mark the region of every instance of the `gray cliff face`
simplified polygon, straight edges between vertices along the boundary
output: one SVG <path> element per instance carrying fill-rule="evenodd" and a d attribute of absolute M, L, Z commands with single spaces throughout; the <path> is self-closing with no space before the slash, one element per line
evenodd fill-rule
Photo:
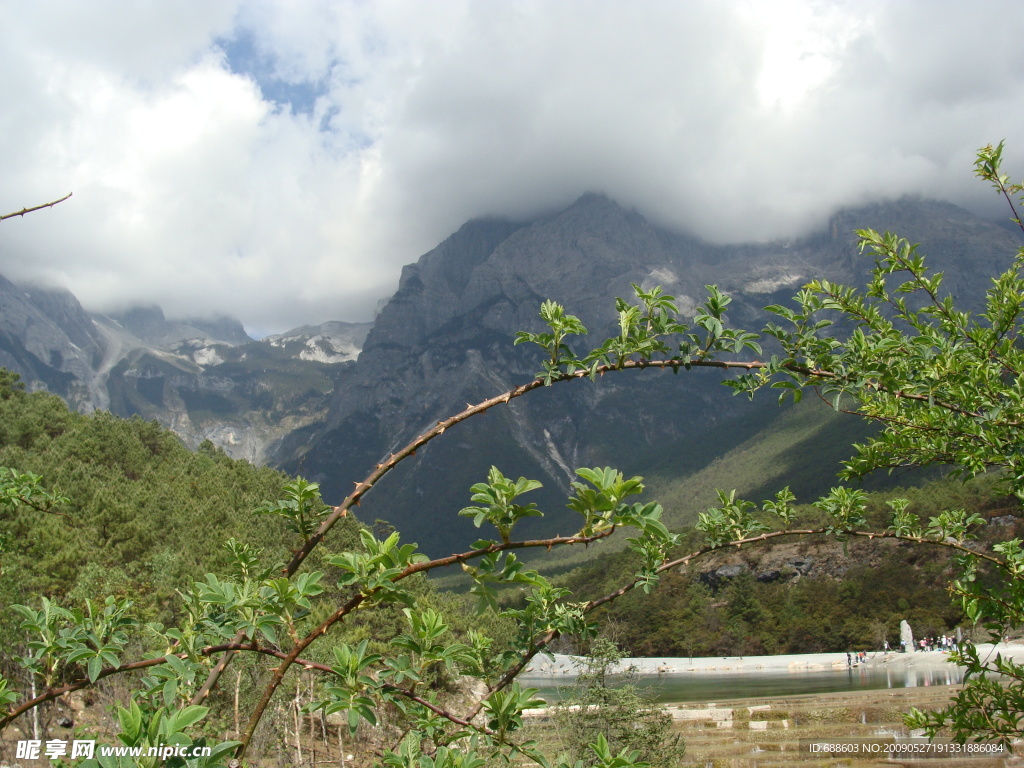
<path fill-rule="evenodd" d="M 103 357 L 104 339 L 75 297 L 66 291 L 19 287 L 0 276 L 0 365 L 20 373 L 30 390 L 46 389 L 62 396 L 74 407 L 87 411 L 106 406 L 103 390 L 98 381 L 95 369 Z"/>
<path fill-rule="evenodd" d="M 250 340 L 237 321 L 221 318 L 210 321 L 154 322 L 155 312 L 147 310 L 144 317 L 129 317 L 127 322 L 161 344 L 135 345 L 118 337 L 119 353 L 111 357 L 106 380 L 112 411 L 121 415 L 137 415 L 156 419 L 179 434 L 191 448 L 208 439 L 234 458 L 243 458 L 256 463 L 266 463 L 271 448 L 286 435 L 325 419 L 333 390 L 360 352 L 368 324 L 329 323 L 305 327 L 259 341 Z"/>
<path fill-rule="evenodd" d="M 735 326 L 760 329 L 766 319 L 762 307 L 788 299 L 808 280 L 821 277 L 860 285 L 872 262 L 856 254 L 855 228 L 895 229 L 925 244 L 934 265 L 947 271 L 946 285 L 964 301 L 977 307 L 987 287 L 976 278 L 1006 267 L 1017 244 L 1012 234 L 950 205 L 910 200 L 837 214 L 826 231 L 794 242 L 719 247 L 657 229 L 637 213 L 626 211 L 602 196 L 588 195 L 562 212 L 523 224 L 490 220 L 471 222 L 403 272 L 400 288 L 381 312 L 356 364 L 333 396 L 327 422 L 288 436 L 278 448 L 274 461 L 320 482 L 328 499 L 336 503 L 382 459 L 437 421 L 531 379 L 539 366 L 538 351 L 511 346 L 516 330 L 541 330 L 538 305 L 548 297 L 562 303 L 590 329 L 590 336 L 574 345 L 583 352 L 615 333 L 614 297 L 631 297 L 630 283 L 664 286 L 690 316 L 705 296 L 705 284 L 717 284 L 733 297 L 729 319 Z M 610 464 L 630 473 L 670 456 L 675 446 L 709 439 L 727 442 L 730 430 L 751 412 L 751 406 L 720 386 L 721 376 L 704 370 L 678 375 L 648 371 L 606 376 L 600 383 L 578 382 L 560 385 L 492 410 L 457 427 L 396 470 L 360 506 L 362 518 L 387 518 L 409 537 L 439 554 L 474 531 L 454 514 L 469 502 L 469 486 L 484 479 L 491 463 L 511 476 L 526 475 L 546 484 L 533 498 L 559 525 L 574 467 Z"/>

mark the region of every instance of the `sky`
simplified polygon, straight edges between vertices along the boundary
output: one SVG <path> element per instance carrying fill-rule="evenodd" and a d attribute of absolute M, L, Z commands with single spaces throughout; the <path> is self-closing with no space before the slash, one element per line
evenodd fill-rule
<path fill-rule="evenodd" d="M 993 216 L 1005 215 L 995 194 L 971 174 L 976 148 L 1007 139 L 1007 170 L 1024 177 L 1024 4 L 1017 0 L 433 0 L 37 0 L 0 0 L 0 147 L 0 214 L 74 194 L 57 207 L 0 223 L 0 275 L 70 289 L 89 310 L 113 311 L 135 304 L 158 303 L 169 317 L 232 315 L 255 336 L 328 320 L 366 321 L 396 288 L 400 271 L 474 216 L 502 216 L 522 220 L 566 207 L 585 192 L 601 192 L 664 227 L 723 243 L 792 238 L 823 226 L 837 209 L 912 194 L 944 199 Z"/>

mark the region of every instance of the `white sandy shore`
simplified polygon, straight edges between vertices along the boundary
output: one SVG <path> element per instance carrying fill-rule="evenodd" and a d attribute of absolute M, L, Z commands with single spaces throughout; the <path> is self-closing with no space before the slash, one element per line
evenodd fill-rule
<path fill-rule="evenodd" d="M 641 675 L 681 675 L 691 673 L 726 673 L 803 671 L 846 668 L 847 660 L 845 653 L 819 653 L 769 656 L 723 657 L 690 658 L 684 657 L 624 658 L 621 668 L 635 667 Z M 868 653 L 866 664 L 872 666 L 924 667 L 941 665 L 947 663 L 948 655 L 940 651 L 906 653 Z M 576 676 L 579 672 L 578 657 L 556 654 L 553 661 L 545 657 L 536 657 L 523 676 L 559 678 Z M 998 653 L 1024 663 L 1024 643 L 1015 641 L 1008 643 L 999 643 L 997 647 L 990 644 L 979 644 L 975 647 L 982 658 L 989 654 L 993 657 Z"/>

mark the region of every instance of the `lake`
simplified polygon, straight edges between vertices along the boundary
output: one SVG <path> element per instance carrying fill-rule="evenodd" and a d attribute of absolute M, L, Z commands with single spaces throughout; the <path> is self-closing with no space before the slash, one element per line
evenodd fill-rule
<path fill-rule="evenodd" d="M 880 665 L 861 665 L 851 668 L 795 671 L 779 670 L 738 671 L 729 673 L 699 672 L 641 675 L 638 682 L 658 702 L 708 702 L 740 698 L 753 698 L 877 689 L 919 687 L 962 683 L 962 670 L 951 664 L 921 667 Z M 556 680 L 549 676 L 520 676 L 522 687 L 539 688 L 541 697 L 550 702 L 569 696 L 573 679 Z"/>

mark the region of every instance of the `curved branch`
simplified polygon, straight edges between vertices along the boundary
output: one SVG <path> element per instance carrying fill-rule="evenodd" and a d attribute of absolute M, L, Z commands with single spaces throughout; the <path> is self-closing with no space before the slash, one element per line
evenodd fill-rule
<path fill-rule="evenodd" d="M 15 217 L 23 217 L 25 214 L 52 207 L 70 198 L 73 193 L 69 193 L 60 199 L 32 207 L 28 207 L 24 208 L 20 211 L 12 213 L 0 215 L 0 221 Z"/>
<path fill-rule="evenodd" d="M 422 698 L 410 690 L 391 685 L 384 685 L 380 690 L 387 691 L 400 695 L 418 704 L 457 725 L 475 730 L 492 737 L 498 734 L 483 726 L 479 726 L 448 711 Z"/>
<path fill-rule="evenodd" d="M 341 517 L 345 516 L 351 507 L 358 505 L 363 496 L 373 488 L 387 473 L 404 460 L 414 455 L 418 449 L 442 434 L 449 428 L 496 406 L 504 404 L 531 391 L 545 386 L 543 379 L 535 379 L 511 390 L 468 407 L 459 413 L 437 424 L 421 434 L 396 453 L 392 454 L 362 481 L 357 483 L 355 490 L 338 505 L 303 546 L 294 555 L 282 574 L 291 577 Z M 620 365 L 604 365 L 595 370 L 600 375 L 617 370 L 654 368 L 661 369 L 688 367 L 716 368 L 721 370 L 742 369 L 747 371 L 764 368 L 768 364 L 758 361 L 693 361 L 687 362 L 677 359 L 663 360 L 645 360 L 627 361 Z M 552 384 L 587 378 L 592 374 L 587 370 L 578 370 L 552 379 Z"/>
<path fill-rule="evenodd" d="M 283 572 L 286 577 L 293 575 L 313 550 L 340 519 L 392 469 L 449 428 L 545 385 L 543 380 L 535 379 L 502 394 L 468 407 L 456 415 L 439 422 L 381 463 L 361 482 L 356 483 L 356 489 L 332 511 L 315 532 L 293 556 Z M 723 370 L 740 369 L 748 371 L 767 368 L 768 364 L 758 361 L 722 361 L 710 360 L 688 361 L 670 359 L 666 360 L 633 360 L 601 366 L 594 373 L 602 375 L 612 371 L 632 369 L 672 369 L 701 367 Z M 236 754 L 239 759 L 243 756 L 260 718 L 294 658 L 285 658 L 266 688 L 251 717 L 247 731 Z M 365 597 L 357 596 L 352 604 L 344 606 L 292 649 L 296 655 L 364 601 Z M 472 554 L 454 555 L 418 565 L 401 577 L 501 550 L 489 549 Z M 201 691 L 204 696 L 211 690 L 230 661 L 230 654 L 226 655 L 210 674 Z M 809 377 L 832 378 L 834 373 L 792 363 L 785 368 Z M 579 370 L 554 378 L 551 383 L 579 380 L 591 375 L 591 371 Z M 578 543 L 569 537 L 557 543 Z M 625 591 L 632 589 L 639 582 L 633 582 Z M 530 658 L 541 650 L 541 646 L 531 653 Z M 539 546 L 527 543 L 516 546 Z M 544 645 L 555 639 L 551 636 Z"/>

